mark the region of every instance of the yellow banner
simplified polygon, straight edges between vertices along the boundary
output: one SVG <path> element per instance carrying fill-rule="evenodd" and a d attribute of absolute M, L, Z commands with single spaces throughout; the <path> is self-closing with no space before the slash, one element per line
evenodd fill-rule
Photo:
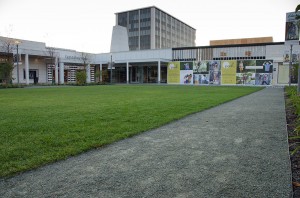
<path fill-rule="evenodd" d="M 224 84 L 236 84 L 236 77 L 237 61 L 235 60 L 224 60 L 226 61 L 221 61 L 221 75 L 222 75 L 221 79 L 221 83 Z"/>
<path fill-rule="evenodd" d="M 169 62 L 168 65 L 167 79 L 167 83 L 170 84 L 179 84 L 180 82 L 180 62 Z"/>

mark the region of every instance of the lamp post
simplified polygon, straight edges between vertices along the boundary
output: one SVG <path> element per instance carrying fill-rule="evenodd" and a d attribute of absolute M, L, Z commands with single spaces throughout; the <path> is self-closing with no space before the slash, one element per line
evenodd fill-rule
<path fill-rule="evenodd" d="M 16 40 L 15 43 L 17 47 L 17 60 L 16 58 L 17 64 L 17 83 L 19 86 L 19 58 L 18 47 L 20 43 L 20 41 Z"/>

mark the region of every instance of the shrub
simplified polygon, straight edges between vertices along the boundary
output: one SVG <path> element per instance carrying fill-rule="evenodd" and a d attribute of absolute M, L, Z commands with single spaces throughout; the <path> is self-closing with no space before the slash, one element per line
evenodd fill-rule
<path fill-rule="evenodd" d="M 77 71 L 76 74 L 76 81 L 77 85 L 85 85 L 86 83 L 86 73 L 83 69 L 82 71 Z"/>
<path fill-rule="evenodd" d="M 5 87 L 8 87 L 8 84 L 11 84 L 12 78 L 12 74 L 13 68 L 14 68 L 12 63 L 6 62 L 2 63 L 0 63 L 0 78 Z"/>

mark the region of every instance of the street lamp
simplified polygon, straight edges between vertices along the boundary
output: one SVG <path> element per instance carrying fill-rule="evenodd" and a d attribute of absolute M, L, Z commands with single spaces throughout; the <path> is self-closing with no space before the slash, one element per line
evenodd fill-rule
<path fill-rule="evenodd" d="M 18 47 L 21 42 L 17 40 L 16 39 L 15 43 L 17 47 L 17 60 L 16 58 L 17 64 L 17 82 L 19 86 L 19 58 Z"/>

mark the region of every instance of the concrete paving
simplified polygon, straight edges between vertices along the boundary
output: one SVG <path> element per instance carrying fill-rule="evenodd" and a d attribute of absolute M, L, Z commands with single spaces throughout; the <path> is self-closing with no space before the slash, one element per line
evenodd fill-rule
<path fill-rule="evenodd" d="M 6 179 L 0 179 L 0 197 L 98 197 L 109 198 L 126 197 L 130 198 L 139 197 L 164 197 L 173 198 L 194 197 L 198 198 L 207 197 L 277 197 L 281 198 L 292 197 L 291 174 L 286 127 L 284 97 L 283 88 L 265 88 L 263 90 L 205 111 L 188 116 L 180 120 L 142 134 L 84 154 Z"/>

